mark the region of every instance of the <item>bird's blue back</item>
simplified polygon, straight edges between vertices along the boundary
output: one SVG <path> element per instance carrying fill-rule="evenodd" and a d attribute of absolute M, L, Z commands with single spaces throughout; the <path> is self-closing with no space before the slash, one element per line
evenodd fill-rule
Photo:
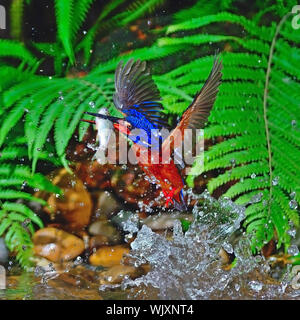
<path fill-rule="evenodd" d="M 159 129 L 157 125 L 149 121 L 142 113 L 135 109 L 131 108 L 126 110 L 126 115 L 125 120 L 131 124 L 134 129 L 142 129 L 147 135 L 148 140 L 148 144 L 155 148 L 159 146 L 160 139 L 155 137 L 152 137 L 155 140 L 151 142 L 151 130 L 155 129 L 157 130 Z M 135 143 L 148 147 L 148 145 L 146 145 L 140 140 L 140 136 L 138 135 L 133 135 L 128 137 Z"/>

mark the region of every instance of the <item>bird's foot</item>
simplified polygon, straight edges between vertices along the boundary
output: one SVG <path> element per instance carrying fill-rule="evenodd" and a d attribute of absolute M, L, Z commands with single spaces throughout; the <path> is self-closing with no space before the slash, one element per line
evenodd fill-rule
<path fill-rule="evenodd" d="M 174 193 L 176 189 L 175 188 L 171 188 L 173 189 L 168 192 L 164 190 L 163 191 L 164 195 L 166 199 L 165 207 L 168 207 L 169 205 L 169 203 L 174 204 L 173 199 Z"/>

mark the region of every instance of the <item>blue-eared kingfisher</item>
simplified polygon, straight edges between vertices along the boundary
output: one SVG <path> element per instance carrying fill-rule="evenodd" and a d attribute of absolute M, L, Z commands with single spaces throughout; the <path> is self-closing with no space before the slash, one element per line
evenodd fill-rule
<path fill-rule="evenodd" d="M 185 210 L 186 206 L 183 195 L 184 182 L 174 161 L 171 157 L 167 163 L 161 161 L 163 152 L 173 146 L 174 151 L 173 141 L 177 138 L 182 139 L 185 129 L 200 129 L 204 128 L 217 95 L 222 76 L 222 63 L 219 57 L 215 56 L 212 69 L 205 83 L 199 92 L 195 96 L 192 102 L 184 112 L 175 129 L 164 140 L 160 135 L 154 134 L 151 135 L 151 130 L 157 131 L 168 127 L 167 123 L 162 119 L 162 113 L 163 107 L 160 101 L 160 93 L 146 66 L 146 61 L 137 60 L 135 63 L 132 58 L 124 65 L 122 61 L 118 64 L 115 74 L 115 93 L 113 97 L 114 105 L 124 116 L 124 118 L 113 117 L 108 115 L 87 112 L 87 114 L 100 118 L 112 121 L 114 128 L 124 134 L 133 141 L 133 147 L 135 151 L 139 156 L 138 164 L 149 177 L 154 179 L 155 183 L 160 186 L 166 199 L 166 208 L 171 202 L 177 210 Z M 142 129 L 147 135 L 146 139 L 142 139 L 139 135 L 130 135 L 134 129 Z M 153 150 L 158 153 L 159 162 L 153 163 Z M 152 153 L 147 152 L 149 147 L 153 148 Z M 86 120 L 82 120 L 88 122 L 95 123 L 94 121 Z"/>

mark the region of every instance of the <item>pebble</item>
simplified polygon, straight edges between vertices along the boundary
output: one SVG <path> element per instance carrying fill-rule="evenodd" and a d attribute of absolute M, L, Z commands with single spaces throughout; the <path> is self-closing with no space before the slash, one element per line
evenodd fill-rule
<path fill-rule="evenodd" d="M 72 260 L 83 252 L 85 248 L 84 241 L 81 239 L 65 231 L 50 227 L 41 229 L 36 232 L 33 237 L 34 247 L 34 253 L 39 256 L 43 257 L 53 262 L 60 262 Z"/>
<path fill-rule="evenodd" d="M 106 191 L 102 191 L 93 195 L 95 199 L 95 213 L 96 217 L 103 216 L 111 217 L 113 213 L 117 212 L 122 208 L 116 199 L 110 192 Z"/>
<path fill-rule="evenodd" d="M 115 246 L 103 246 L 96 250 L 96 252 L 92 254 L 89 258 L 89 261 L 91 265 L 96 266 L 110 267 L 115 265 L 119 265 L 120 264 L 124 254 L 128 254 L 130 249 L 126 246 L 122 245 L 117 245 Z"/>
<path fill-rule="evenodd" d="M 92 210 L 92 202 L 90 194 L 87 191 L 82 181 L 77 177 L 69 173 L 64 169 L 56 170 L 49 175 L 50 180 L 56 185 L 61 188 L 63 192 L 63 196 L 57 196 L 54 194 L 47 194 L 41 193 L 36 195 L 46 200 L 50 208 L 45 207 L 44 211 L 50 215 L 53 223 L 58 222 L 62 224 L 64 229 L 68 231 L 74 232 L 80 231 L 88 225 L 90 221 Z"/>
<path fill-rule="evenodd" d="M 100 272 L 100 283 L 101 285 L 108 284 L 117 284 L 121 283 L 124 279 L 126 277 L 134 280 L 144 274 L 144 270 L 141 268 L 136 268 L 132 266 L 130 266 L 119 264 L 120 265 L 115 265 L 108 269 L 108 270 Z"/>
<path fill-rule="evenodd" d="M 194 219 L 193 218 L 192 214 L 173 213 L 175 214 L 162 214 L 159 216 L 150 216 L 145 219 L 142 220 L 142 223 L 146 225 L 153 230 L 161 230 L 166 229 L 173 228 L 175 222 L 179 219 L 184 219 L 188 221 L 192 221 Z"/>
<path fill-rule="evenodd" d="M 108 243 L 112 244 L 116 244 L 120 242 L 121 240 L 121 236 L 119 232 L 113 224 L 106 219 L 102 220 L 99 220 L 92 223 L 89 227 L 88 231 L 90 235 L 95 236 L 102 236 L 106 238 Z"/>

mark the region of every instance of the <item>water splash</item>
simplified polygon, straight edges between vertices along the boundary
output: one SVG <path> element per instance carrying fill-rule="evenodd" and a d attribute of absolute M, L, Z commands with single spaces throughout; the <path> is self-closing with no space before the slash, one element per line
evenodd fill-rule
<path fill-rule="evenodd" d="M 237 205 L 227 199 L 217 201 L 205 193 L 199 197 L 189 191 L 189 197 L 198 200 L 193 210 L 194 219 L 187 232 L 183 233 L 180 221 L 175 222 L 173 230 L 173 240 L 169 240 L 163 235 L 155 233 L 145 224 L 138 233 L 136 238 L 131 244 L 132 251 L 130 255 L 136 267 L 148 263 L 152 269 L 147 274 L 134 280 L 125 279 L 121 285 L 123 289 L 131 288 L 130 298 L 140 299 L 152 297 L 155 291 L 159 299 L 269 299 L 291 298 L 299 296 L 300 292 L 292 289 L 289 285 L 290 280 L 288 276 L 289 272 L 285 273 L 281 281 L 277 281 L 269 276 L 270 268 L 263 256 L 253 256 L 250 247 L 250 235 L 241 234 L 235 237 L 245 216 L 244 214 L 245 208 Z M 221 249 L 230 251 L 235 257 L 235 266 L 229 269 L 225 269 L 219 254 Z"/>

